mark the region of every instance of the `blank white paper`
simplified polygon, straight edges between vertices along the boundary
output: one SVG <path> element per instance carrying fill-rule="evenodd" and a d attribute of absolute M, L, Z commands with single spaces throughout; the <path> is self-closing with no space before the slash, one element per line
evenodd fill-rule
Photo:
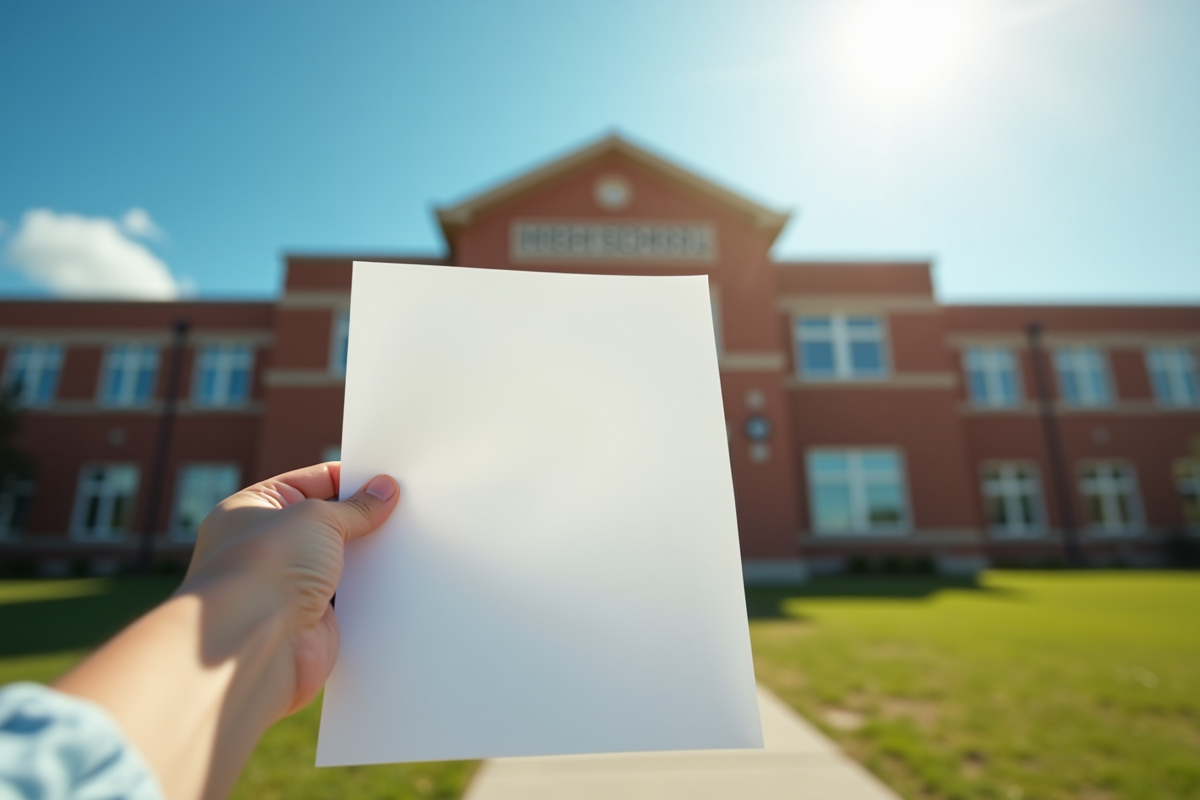
<path fill-rule="evenodd" d="M 317 766 L 602 752 L 762 747 L 748 630 L 726 432 L 706 277 L 577 275 L 398 264 L 354 263 L 342 451 L 342 496 L 349 496 L 379 472 L 398 478 L 403 493 L 397 510 L 380 530 L 348 545 L 336 606 L 342 648 L 325 692 L 317 753 Z"/>

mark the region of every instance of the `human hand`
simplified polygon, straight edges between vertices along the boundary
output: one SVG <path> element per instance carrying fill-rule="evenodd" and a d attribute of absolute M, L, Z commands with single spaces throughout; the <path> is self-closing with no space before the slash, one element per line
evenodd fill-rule
<path fill-rule="evenodd" d="M 345 502 L 326 502 L 339 494 L 340 463 L 330 462 L 287 473 L 253 485 L 224 500 L 202 523 L 191 565 L 181 586 L 170 599 L 141 617 L 55 683 L 59 690 L 87 699 L 107 709 L 152 768 L 171 800 L 211 800 L 226 796 L 260 737 L 276 720 L 306 705 L 323 685 L 336 659 L 340 634 L 329 602 L 341 577 L 345 542 L 376 529 L 396 507 L 400 488 L 391 477 L 377 476 Z"/>
<path fill-rule="evenodd" d="M 339 494 L 340 462 L 329 462 L 283 474 L 243 489 L 220 503 L 201 525 L 191 564 L 178 594 L 199 594 L 213 610 L 214 625 L 207 627 L 206 647 L 212 651 L 205 661 L 219 661 L 230 650 L 237 650 L 249 630 L 259 631 L 268 641 L 265 685 L 278 693 L 276 717 L 292 713 L 311 701 L 332 671 L 339 645 L 339 630 L 330 602 L 342 574 L 344 543 L 379 528 L 394 508 L 399 497 L 399 485 L 389 476 L 377 476 L 346 501 L 326 502 Z"/>

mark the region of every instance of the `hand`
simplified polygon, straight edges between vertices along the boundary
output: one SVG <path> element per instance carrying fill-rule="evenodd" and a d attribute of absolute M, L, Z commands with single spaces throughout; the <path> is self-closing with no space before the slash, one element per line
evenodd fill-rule
<path fill-rule="evenodd" d="M 242 490 L 224 501 L 203 521 L 188 574 L 176 594 L 126 629 L 56 683 L 58 688 L 106 707 L 154 770 L 170 800 L 225 797 L 259 738 L 273 722 L 307 704 L 325 682 L 336 659 L 340 636 L 330 601 L 341 577 L 344 543 L 377 528 L 395 508 L 400 488 L 390 477 L 378 476 L 344 502 L 327 502 L 339 493 L 340 463 L 332 462 L 281 475 Z"/>
<path fill-rule="evenodd" d="M 291 688 L 290 700 L 279 716 L 289 714 L 308 704 L 324 684 L 333 667 L 338 650 L 339 630 L 330 602 L 342 574 L 344 543 L 377 529 L 393 510 L 399 495 L 399 485 L 389 476 L 378 476 L 344 502 L 326 502 L 339 494 L 340 462 L 329 462 L 280 475 L 249 487 L 222 501 L 201 525 L 191 565 L 179 592 L 207 594 L 211 587 L 228 585 L 235 574 L 247 578 L 255 591 L 250 598 L 239 592 L 240 619 L 246 622 L 261 614 L 275 617 L 277 644 L 283 649 L 280 672 L 274 679 Z M 236 629 L 239 620 L 229 620 Z"/>

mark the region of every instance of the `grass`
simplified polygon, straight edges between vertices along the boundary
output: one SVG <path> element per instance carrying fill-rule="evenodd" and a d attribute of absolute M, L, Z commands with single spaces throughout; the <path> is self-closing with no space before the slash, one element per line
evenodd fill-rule
<path fill-rule="evenodd" d="M 168 596 L 179 580 L 162 578 L 121 578 L 65 580 L 0 581 L 0 685 L 19 680 L 50 682 L 133 619 Z M 231 795 L 235 800 L 346 798 L 402 800 L 449 800 L 461 796 L 475 768 L 473 762 L 443 762 L 426 764 L 317 769 L 313 766 L 320 711 L 319 699 L 304 710 L 277 723 L 261 741 Z"/>
<path fill-rule="evenodd" d="M 757 674 L 764 681 L 908 800 L 967 798 L 1006 800 L 1132 800 L 1200 797 L 1200 575 L 1172 573 L 1042 573 L 990 572 L 980 583 L 930 578 L 830 579 L 796 590 L 752 590 L 748 595 Z M 175 582 L 164 577 L 39 581 L 0 581 L 0 684 L 16 680 L 52 681 L 93 647 L 172 591 Z M 326 769 L 313 769 L 319 702 L 269 730 L 244 772 L 233 798 L 455 798 L 461 795 L 475 767 L 469 762 Z"/>
<path fill-rule="evenodd" d="M 979 584 L 910 579 L 820 581 L 798 592 L 751 590 L 752 636 L 758 677 L 907 799 L 992 798 L 999 800 L 1139 800 L 1200 797 L 1200 575 L 1176 573 L 1073 573 L 991 572 Z"/>

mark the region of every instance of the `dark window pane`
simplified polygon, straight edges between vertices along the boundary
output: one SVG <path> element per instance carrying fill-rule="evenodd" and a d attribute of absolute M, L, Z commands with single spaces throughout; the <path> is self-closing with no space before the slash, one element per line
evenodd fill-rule
<path fill-rule="evenodd" d="M 831 335 L 832 327 L 832 322 L 831 318 L 825 317 L 806 317 L 801 319 L 801 329 L 806 333 L 814 333 L 827 335 Z"/>
<path fill-rule="evenodd" d="M 1036 521 L 1036 512 L 1032 496 L 1022 494 L 1019 498 L 1019 504 L 1021 512 L 1021 523 L 1027 527 L 1031 527 Z"/>
<path fill-rule="evenodd" d="M 836 452 L 818 452 L 810 455 L 810 469 L 815 473 L 822 475 L 829 475 L 844 476 L 848 468 L 848 460 L 845 454 Z"/>
<path fill-rule="evenodd" d="M 248 394 L 248 374 L 245 370 L 235 369 L 230 376 L 229 392 L 228 393 L 230 402 L 235 403 L 244 400 Z"/>
<path fill-rule="evenodd" d="M 891 527 L 901 523 L 903 516 L 903 509 L 900 489 L 898 485 L 892 484 L 869 485 L 866 490 L 866 496 L 868 507 L 868 519 L 872 527 L 877 526 Z"/>
<path fill-rule="evenodd" d="M 835 360 L 833 344 L 829 342 L 805 342 L 802 347 L 803 370 L 807 375 L 833 375 L 835 370 Z"/>
<path fill-rule="evenodd" d="M 1120 523 L 1127 524 L 1131 523 L 1133 519 L 1130 497 L 1125 494 L 1119 494 L 1115 497 L 1118 514 L 1118 520 Z"/>
<path fill-rule="evenodd" d="M 86 530 L 94 530 L 97 524 L 99 512 L 99 506 L 100 502 L 99 497 L 92 497 L 88 498 L 85 508 L 84 522 L 83 525 Z"/>
<path fill-rule="evenodd" d="M 813 500 L 816 525 L 819 530 L 850 530 L 853 526 L 850 491 L 848 487 L 843 485 L 824 485 L 816 487 Z"/>
<path fill-rule="evenodd" d="M 988 517 L 991 524 L 998 527 L 1008 527 L 1007 508 L 1003 497 L 997 496 L 991 496 L 987 498 L 987 507 Z"/>
<path fill-rule="evenodd" d="M 988 402 L 988 396 L 986 382 L 983 373 L 978 371 L 972 371 L 968 373 L 968 382 L 971 399 L 977 402 Z"/>
<path fill-rule="evenodd" d="M 152 384 L 154 376 L 153 370 L 147 368 L 139 370 L 137 376 L 137 382 L 135 390 L 135 402 L 143 402 L 149 399 L 152 393 Z"/>
<path fill-rule="evenodd" d="M 883 371 L 883 359 L 882 348 L 878 342 L 851 342 L 850 347 L 851 366 L 853 374 L 877 374 Z"/>
<path fill-rule="evenodd" d="M 110 530 L 119 531 L 127 530 L 129 526 L 131 513 L 131 505 L 130 498 L 122 496 L 113 497 L 112 512 L 109 526 Z"/>

